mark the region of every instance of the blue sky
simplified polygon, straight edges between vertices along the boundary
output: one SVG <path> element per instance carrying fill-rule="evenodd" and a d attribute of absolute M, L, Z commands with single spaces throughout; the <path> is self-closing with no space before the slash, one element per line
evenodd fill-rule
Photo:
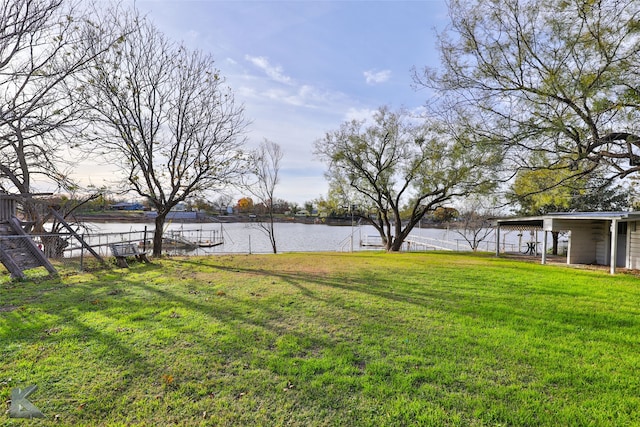
<path fill-rule="evenodd" d="M 439 58 L 435 48 L 435 31 L 444 29 L 448 20 L 445 0 L 404 1 L 299 1 L 137 0 L 134 5 L 168 36 L 193 48 L 213 54 L 219 69 L 235 93 L 236 100 L 244 104 L 247 117 L 252 123 L 247 134 L 250 147 L 254 147 L 265 138 L 280 144 L 284 151 L 281 182 L 276 189 L 276 197 L 301 204 L 327 194 L 327 185 L 323 175 L 326 166 L 313 156 L 313 145 L 325 132 L 336 129 L 346 120 L 367 117 L 381 105 L 419 109 L 429 97 L 428 92 L 412 90 L 411 67 L 436 66 Z"/>

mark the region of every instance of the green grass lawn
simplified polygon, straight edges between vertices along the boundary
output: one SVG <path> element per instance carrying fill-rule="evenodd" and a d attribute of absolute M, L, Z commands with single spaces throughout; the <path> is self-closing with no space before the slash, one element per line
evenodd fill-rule
<path fill-rule="evenodd" d="M 524 263 L 485 255 L 424 253 L 366 253 L 346 254 L 295 254 L 156 259 L 153 264 L 85 273 L 63 272 L 60 278 L 0 283 L 0 399 L 4 407 L 0 414 L 0 425 L 156 425 L 432 426 L 620 426 L 640 424 L 640 279 L 633 276 Z M 28 399 L 48 417 L 43 422 L 12 419 L 5 412 L 12 389 L 35 384 L 40 388 Z"/>

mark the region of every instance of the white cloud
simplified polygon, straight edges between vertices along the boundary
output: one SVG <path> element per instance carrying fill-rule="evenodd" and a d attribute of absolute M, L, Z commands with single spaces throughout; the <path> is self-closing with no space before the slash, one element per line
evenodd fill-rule
<path fill-rule="evenodd" d="M 292 79 L 284 74 L 282 67 L 278 66 L 272 66 L 269 62 L 268 58 L 264 57 L 253 57 L 249 55 L 245 55 L 245 59 L 250 62 L 257 67 L 264 71 L 267 76 L 276 81 L 280 83 L 288 84 L 292 84 Z"/>
<path fill-rule="evenodd" d="M 346 96 L 342 92 L 323 89 L 312 85 L 299 83 L 293 78 L 285 76 L 281 67 L 272 67 L 266 57 L 251 57 L 247 55 L 245 58 L 271 78 L 265 79 L 246 70 L 241 73 L 232 75 L 236 80 L 235 90 L 241 100 L 250 100 L 255 103 L 276 102 L 284 105 L 309 109 L 335 112 L 344 105 Z"/>
<path fill-rule="evenodd" d="M 368 70 L 363 73 L 367 84 L 372 85 L 383 83 L 389 80 L 391 76 L 391 71 L 389 70 L 378 71 L 372 70 Z"/>
<path fill-rule="evenodd" d="M 360 109 L 350 108 L 346 113 L 346 120 L 349 121 L 355 120 L 358 121 L 371 121 L 373 117 L 377 110 L 371 109 Z"/>

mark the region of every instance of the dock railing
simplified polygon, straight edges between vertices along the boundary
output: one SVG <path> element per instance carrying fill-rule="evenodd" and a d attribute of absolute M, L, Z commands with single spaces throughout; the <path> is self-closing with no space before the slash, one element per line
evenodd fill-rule
<path fill-rule="evenodd" d="M 465 252 L 473 250 L 470 245 L 465 239 L 457 239 L 447 240 L 410 234 L 405 240 L 402 246 L 402 251 L 424 251 L 433 250 L 444 251 Z M 372 250 L 384 248 L 380 235 L 369 235 L 361 236 L 358 243 L 355 233 L 348 236 L 340 242 L 338 251 L 343 252 L 350 251 L 352 245 L 359 246 L 359 250 Z M 491 252 L 495 251 L 495 241 L 489 240 L 479 242 L 477 250 Z M 517 252 L 517 244 L 516 244 L 501 242 L 501 252 Z"/>
<path fill-rule="evenodd" d="M 154 229 L 145 227 L 143 229 L 118 232 L 91 232 L 90 230 L 80 231 L 76 233 L 88 246 L 84 246 L 72 233 L 67 232 L 39 234 L 30 234 L 26 236 L 18 236 L 6 235 L 2 237 L 7 243 L 17 239 L 23 239 L 27 238 L 33 241 L 38 250 L 43 251 L 48 258 L 54 260 L 58 263 L 74 267 L 83 270 L 87 261 L 94 258 L 88 247 L 99 256 L 108 259 L 112 256 L 110 246 L 114 244 L 135 244 L 143 253 L 152 250 Z M 218 230 L 172 230 L 164 236 L 171 241 L 163 243 L 163 254 L 189 254 L 188 250 L 193 250 L 200 247 L 211 247 L 221 243 L 223 239 L 223 229 Z M 187 246 L 174 244 L 178 239 L 191 244 Z"/>
<path fill-rule="evenodd" d="M 405 250 L 410 251 L 433 250 L 452 251 L 461 252 L 472 251 L 471 246 L 467 240 L 463 239 L 456 239 L 450 240 L 433 238 L 413 235 L 410 234 L 404 241 Z M 496 243 L 494 240 L 483 240 L 477 244 L 477 251 L 494 252 Z M 501 252 L 515 252 L 519 249 L 517 244 L 501 242 Z"/>

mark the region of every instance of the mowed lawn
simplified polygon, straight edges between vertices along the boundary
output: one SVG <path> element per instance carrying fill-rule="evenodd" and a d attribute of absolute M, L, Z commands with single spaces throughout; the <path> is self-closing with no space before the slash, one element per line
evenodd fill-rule
<path fill-rule="evenodd" d="M 368 252 L 351 254 L 325 253 L 224 256 L 156 259 L 152 264 L 82 273 L 63 272 L 60 278 L 0 283 L 0 400 L 4 406 L 0 414 L 0 425 L 23 425 L 346 426 L 611 426 L 640 425 L 640 277 L 541 265 L 470 254 L 416 253 L 393 254 Z M 38 390 L 28 399 L 47 416 L 43 422 L 12 419 L 5 412 L 12 389 L 37 384 Z"/>

